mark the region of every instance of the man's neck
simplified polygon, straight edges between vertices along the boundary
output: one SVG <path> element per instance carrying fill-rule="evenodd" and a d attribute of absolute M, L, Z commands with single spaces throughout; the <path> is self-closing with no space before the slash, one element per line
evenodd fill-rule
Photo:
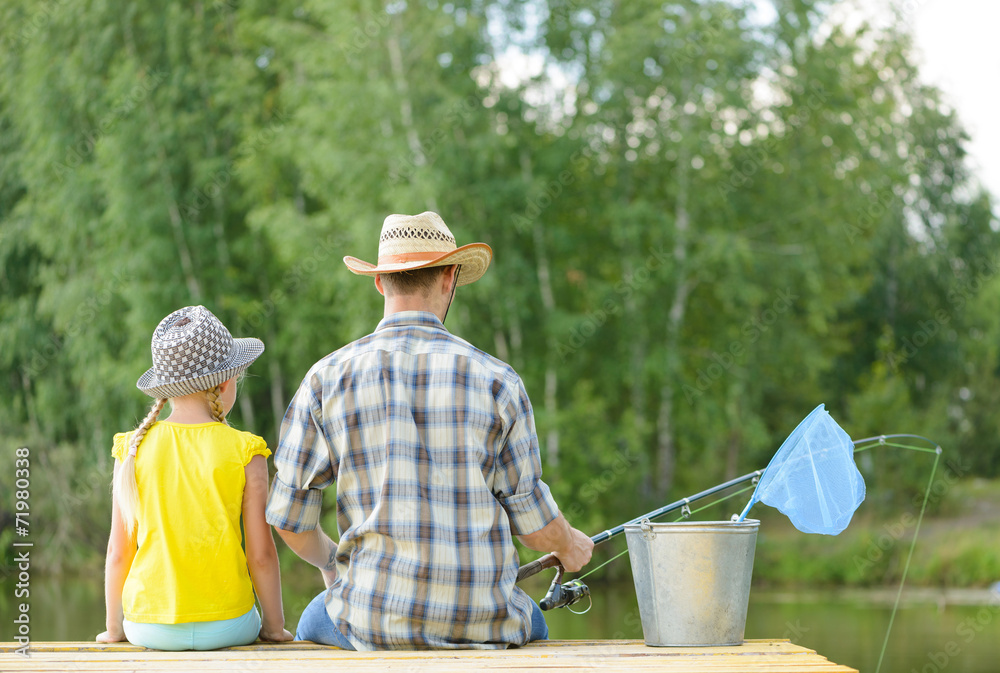
<path fill-rule="evenodd" d="M 439 320 L 443 320 L 443 309 L 433 306 L 431 301 L 426 297 L 419 295 L 399 295 L 401 296 L 386 297 L 384 305 L 384 319 L 394 314 L 406 311 L 417 311 L 430 312 L 435 314 Z"/>

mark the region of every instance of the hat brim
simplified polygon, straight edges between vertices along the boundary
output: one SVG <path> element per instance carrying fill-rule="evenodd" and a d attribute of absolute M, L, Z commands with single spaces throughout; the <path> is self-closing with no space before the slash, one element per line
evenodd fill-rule
<path fill-rule="evenodd" d="M 416 269 L 457 264 L 462 266 L 457 285 L 461 286 L 471 284 L 483 276 L 492 261 L 492 249 L 486 243 L 470 243 L 430 260 L 393 263 L 377 265 L 346 255 L 343 260 L 348 269 L 357 275 L 373 276 L 381 274 L 415 270 Z"/>
<path fill-rule="evenodd" d="M 229 357 L 224 361 L 211 373 L 177 382 L 159 381 L 152 367 L 139 378 L 136 385 L 139 389 L 151 397 L 159 399 L 178 397 L 198 392 L 209 390 L 241 373 L 261 355 L 264 350 L 264 343 L 257 338 L 248 337 L 234 339 Z"/>

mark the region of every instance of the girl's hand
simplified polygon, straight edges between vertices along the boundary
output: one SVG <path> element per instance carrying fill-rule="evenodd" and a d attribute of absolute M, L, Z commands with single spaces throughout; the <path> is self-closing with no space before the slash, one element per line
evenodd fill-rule
<path fill-rule="evenodd" d="M 269 631 L 262 627 L 259 636 L 259 640 L 267 642 L 281 642 L 294 640 L 294 636 L 286 629 L 282 628 L 280 630 Z"/>
<path fill-rule="evenodd" d="M 123 630 L 121 631 L 113 631 L 109 630 L 101 633 L 96 638 L 96 642 L 109 643 L 123 642 L 127 640 Z"/>

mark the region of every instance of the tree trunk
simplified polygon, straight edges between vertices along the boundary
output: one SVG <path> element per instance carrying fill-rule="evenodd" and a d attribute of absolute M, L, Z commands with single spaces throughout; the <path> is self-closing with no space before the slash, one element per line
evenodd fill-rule
<path fill-rule="evenodd" d="M 25 408 L 28 416 L 29 425 L 35 436 L 42 436 L 42 432 L 38 420 L 35 399 L 32 390 L 32 381 L 26 370 L 22 368 L 21 376 L 22 386 L 24 393 Z"/>
<path fill-rule="evenodd" d="M 726 422 L 729 430 L 725 459 L 725 480 L 730 480 L 738 476 L 740 449 L 743 437 L 741 430 L 740 415 L 742 402 L 745 398 L 744 387 L 741 380 L 737 379 L 728 387 L 725 409 Z"/>
<path fill-rule="evenodd" d="M 505 298 L 505 302 L 510 324 L 509 327 L 510 349 L 511 357 L 510 364 L 517 370 L 523 369 L 524 362 L 523 357 L 523 334 L 520 320 L 517 310 L 517 304 L 511 295 L 507 293 Z"/>
<path fill-rule="evenodd" d="M 659 497 L 665 496 L 672 486 L 675 462 L 674 419 L 674 386 L 680 369 L 677 351 L 680 343 L 680 332 L 682 328 L 687 299 L 690 291 L 690 283 L 687 279 L 679 280 L 668 317 L 666 345 L 668 364 L 666 368 L 664 384 L 661 388 L 661 401 L 658 417 L 657 440 L 657 477 L 656 492 Z"/>
<path fill-rule="evenodd" d="M 387 43 L 394 83 L 399 98 L 401 122 L 404 129 L 407 143 L 413 158 L 414 167 L 421 168 L 427 165 L 428 161 L 421 144 L 417 130 L 413 120 L 413 106 L 410 98 L 401 50 L 397 33 L 393 29 L 388 36 Z M 424 196 L 428 208 L 433 211 L 438 212 L 436 200 L 432 192 L 427 191 Z M 424 181 L 418 175 L 415 181 L 422 192 Z"/>
<path fill-rule="evenodd" d="M 678 152 L 677 175 L 677 190 L 675 210 L 675 233 L 673 255 L 676 273 L 675 287 L 667 319 L 664 383 L 661 388 L 657 435 L 657 478 L 656 491 L 659 497 L 665 496 L 672 486 L 676 455 L 674 432 L 674 390 L 680 370 L 680 337 L 684 322 L 687 302 L 693 284 L 688 272 L 688 255 L 690 220 L 688 206 L 691 160 L 690 150 L 685 143 L 690 136 L 690 116 L 684 113 L 680 120 L 682 142 Z M 682 86 L 682 102 L 688 99 L 687 86 Z"/>
<path fill-rule="evenodd" d="M 544 405 L 547 421 L 545 448 L 548 463 L 553 467 L 558 465 L 560 436 L 557 417 L 558 409 L 558 380 L 555 356 L 558 346 L 550 334 L 546 339 L 546 362 L 544 380 Z M 556 309 L 543 226 L 537 219 L 533 224 L 533 238 L 535 247 L 537 275 L 543 307 L 548 316 L 553 315 Z M 533 179 L 531 159 L 526 150 L 522 150 L 520 156 L 523 182 L 530 189 Z"/>
<path fill-rule="evenodd" d="M 726 457 L 725 473 L 724 477 L 727 481 L 736 478 L 739 464 L 740 443 L 741 439 L 740 433 L 734 429 L 730 431 Z"/>
<path fill-rule="evenodd" d="M 192 301 L 199 304 L 203 302 L 201 289 L 194 268 L 193 259 L 187 241 L 177 199 L 177 191 L 169 170 L 167 153 L 163 143 L 163 134 L 152 98 L 148 96 L 144 99 L 150 126 L 150 137 L 157 140 L 158 167 L 167 202 L 168 217 L 174 237 L 185 281 Z M 123 28 L 128 52 L 133 59 L 140 62 L 135 45 L 131 24 L 124 19 Z"/>
<path fill-rule="evenodd" d="M 167 165 L 167 158 L 165 150 L 161 144 L 159 148 L 159 165 L 161 177 L 167 199 L 168 214 L 188 291 L 194 303 L 202 303 L 202 291 L 194 269 L 193 259 L 187 242 L 183 224 L 176 198 L 176 190 Z M 161 132 L 155 118 L 155 111 L 151 110 L 149 115 L 155 120 L 151 122 L 151 128 L 153 136 L 159 136 Z"/>
<path fill-rule="evenodd" d="M 255 416 L 252 403 L 250 397 L 247 395 L 238 395 L 238 400 L 240 407 L 241 419 L 245 427 L 250 428 L 256 428 Z M 278 429 L 281 428 L 276 428 L 276 436 Z"/>
<path fill-rule="evenodd" d="M 631 334 L 630 344 L 631 348 L 630 354 L 632 378 L 630 389 L 631 402 L 638 441 L 637 451 L 644 452 L 647 445 L 646 388 L 644 377 L 645 361 L 647 349 L 647 337 L 644 329 L 637 326 L 643 325 L 643 319 L 639 314 L 634 295 L 628 295 L 624 301 L 626 321 L 638 328 Z M 640 491 L 644 499 L 652 495 L 652 476 L 649 470 L 643 470 L 640 482 Z"/>
<path fill-rule="evenodd" d="M 280 431 L 281 423 L 285 413 L 284 384 L 283 371 L 279 359 L 273 356 L 269 361 L 270 393 L 272 411 L 275 421 L 276 432 Z M 268 329 L 268 337 L 272 343 L 277 341 L 277 337 L 273 328 Z"/>
<path fill-rule="evenodd" d="M 499 359 L 505 362 L 510 362 L 510 352 L 502 326 L 502 320 L 498 312 L 493 313 L 494 341 L 494 347 L 496 355 Z"/>
<path fill-rule="evenodd" d="M 645 316 L 640 315 L 636 291 L 624 295 L 624 316 L 627 324 L 634 326 L 628 330 L 630 369 L 632 377 L 629 387 L 637 439 L 636 451 L 645 453 L 648 446 L 646 404 L 647 406 L 647 389 L 644 374 L 648 343 L 648 334 L 644 326 L 646 321 Z M 642 248 L 643 232 L 623 229 L 619 245 L 625 252 L 625 260 L 642 260 Z M 620 168 L 622 191 L 625 203 L 631 206 L 635 198 L 635 182 L 632 162 L 626 162 Z M 639 482 L 640 492 L 644 500 L 653 496 L 653 476 L 650 470 L 644 468 Z M 627 124 L 620 124 L 615 135 L 624 142 L 628 134 Z M 624 146 L 619 149 L 623 154 L 626 150 Z"/>

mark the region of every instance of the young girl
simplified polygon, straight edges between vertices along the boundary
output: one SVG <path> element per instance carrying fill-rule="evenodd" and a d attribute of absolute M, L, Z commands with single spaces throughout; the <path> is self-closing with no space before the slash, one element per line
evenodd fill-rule
<path fill-rule="evenodd" d="M 284 626 L 277 553 L 264 513 L 268 487 L 266 459 L 270 452 L 262 438 L 230 428 L 224 418 L 235 402 L 237 377 L 265 350 L 262 342 L 253 338 L 234 339 L 218 319 L 201 305 L 170 313 L 156 328 L 151 344 L 153 367 L 138 380 L 136 387 L 157 400 L 135 432 L 116 434 L 113 447 L 115 462 L 112 527 L 106 562 L 106 630 L 96 638 L 101 642 L 123 641 L 160 650 L 210 649 L 249 644 L 256 640 L 281 641 L 293 639 Z M 166 421 L 157 419 L 168 398 L 172 409 Z M 244 554 L 240 524 L 241 514 L 246 537 Z M 261 605 L 263 620 L 255 607 L 254 590 Z"/>

